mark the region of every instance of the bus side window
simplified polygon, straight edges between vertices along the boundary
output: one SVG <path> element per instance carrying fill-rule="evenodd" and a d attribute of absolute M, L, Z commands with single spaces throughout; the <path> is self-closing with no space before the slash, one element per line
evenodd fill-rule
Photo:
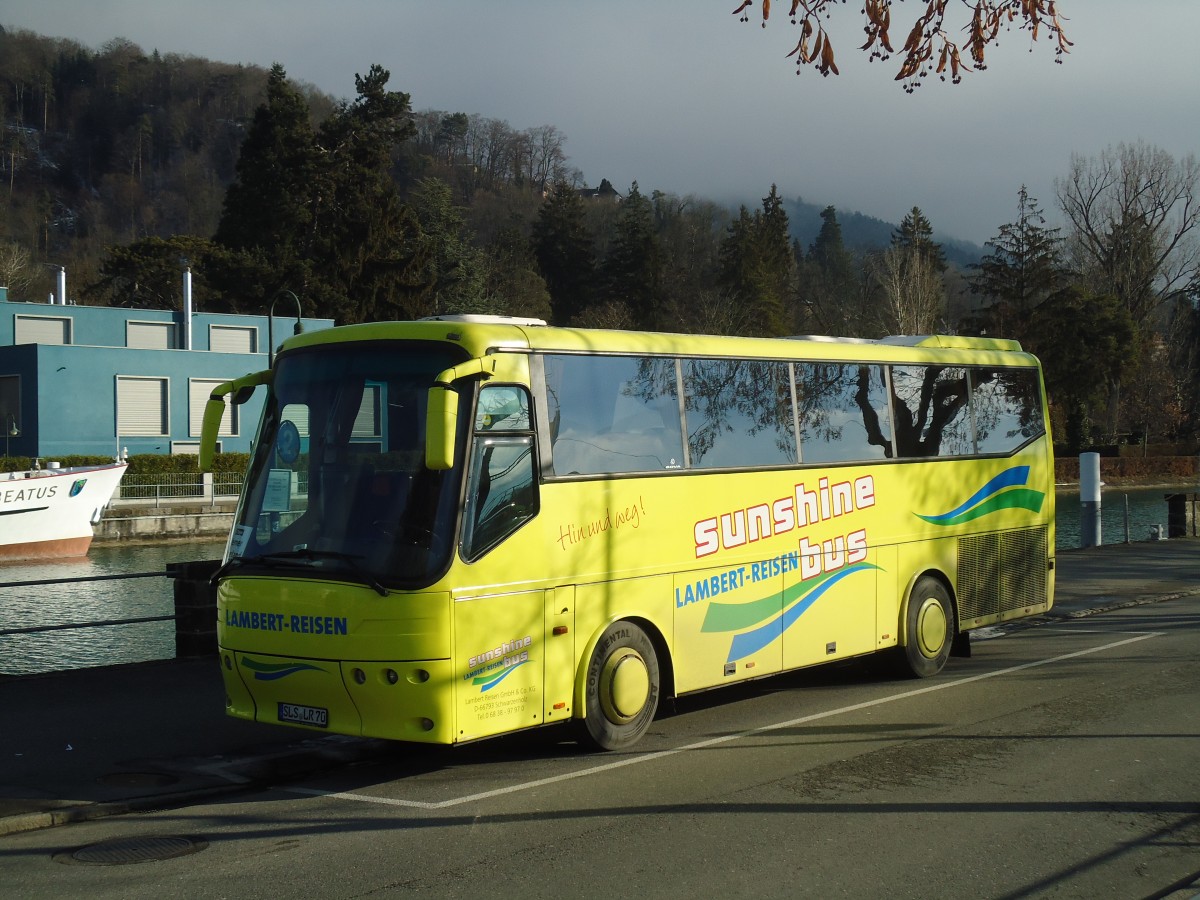
<path fill-rule="evenodd" d="M 883 367 L 849 363 L 814 363 L 796 364 L 796 385 L 800 406 L 801 454 L 804 463 L 867 461 L 893 457 L 892 441 Z"/>
<path fill-rule="evenodd" d="M 586 475 L 660 471 L 681 468 L 684 456 L 675 359 L 666 358 L 611 356 L 552 356 L 546 356 L 546 376 L 553 433 L 553 462 L 555 475 Z"/>
<path fill-rule="evenodd" d="M 1028 442 L 1044 433 L 1045 425 L 1042 414 L 1037 373 L 1033 368 L 1005 368 L 995 369 L 973 368 L 969 371 L 973 384 L 972 409 L 976 432 L 976 452 L 980 454 L 1013 453 Z"/>
<path fill-rule="evenodd" d="M 470 485 L 464 524 L 463 555 L 469 561 L 476 559 L 508 537 L 536 513 L 537 498 L 531 435 L 493 436 L 481 435 L 475 440 L 471 460 Z"/>
<path fill-rule="evenodd" d="M 908 365 L 892 367 L 893 413 L 898 457 L 970 456 L 974 451 L 974 441 L 968 408 L 969 394 L 966 370 L 958 367 Z"/>
<path fill-rule="evenodd" d="M 463 556 L 469 560 L 476 559 L 508 537 L 537 512 L 537 498 L 529 399 L 526 389 L 516 386 L 496 385 L 481 388 L 476 407 L 475 432 L 470 462 L 468 495 L 464 517 Z"/>

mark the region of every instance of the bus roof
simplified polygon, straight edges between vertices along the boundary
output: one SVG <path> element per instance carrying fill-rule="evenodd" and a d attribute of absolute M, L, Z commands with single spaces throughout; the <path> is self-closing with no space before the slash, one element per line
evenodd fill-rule
<path fill-rule="evenodd" d="M 545 325 L 541 320 L 495 316 L 443 316 L 411 321 L 364 323 L 305 333 L 287 339 L 282 352 L 329 343 L 410 340 L 428 340 L 454 342 L 476 358 L 492 352 L 587 352 L 714 357 L 829 360 L 835 362 L 940 362 L 964 365 L 1036 365 L 1036 361 L 1014 340 L 953 335 L 896 336 L 875 340 L 808 335 L 783 338 L 769 338 L 567 328 Z"/>

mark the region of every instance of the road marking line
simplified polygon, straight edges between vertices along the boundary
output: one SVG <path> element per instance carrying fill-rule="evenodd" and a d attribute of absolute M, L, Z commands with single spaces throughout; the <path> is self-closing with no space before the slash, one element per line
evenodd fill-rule
<path fill-rule="evenodd" d="M 702 749 L 847 713 L 859 711 L 910 698 L 1097 653 L 1160 636 L 1163 632 L 1122 632 L 1136 635 L 1120 641 L 942 683 L 930 685 L 896 694 L 763 726 L 732 734 L 706 739 L 679 747 L 626 758 L 580 770 L 442 801 L 430 802 L 381 797 L 348 792 L 337 792 L 298 787 L 274 788 L 282 792 L 355 801 L 383 805 L 431 810 L 441 810 L 476 801 L 484 800 L 611 771 L 628 766 L 653 761 L 678 754 Z"/>

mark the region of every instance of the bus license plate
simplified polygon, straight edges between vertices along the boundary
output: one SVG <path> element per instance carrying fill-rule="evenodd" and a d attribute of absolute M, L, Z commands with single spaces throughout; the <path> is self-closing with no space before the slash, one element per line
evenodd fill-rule
<path fill-rule="evenodd" d="M 324 728 L 328 726 L 328 709 L 280 702 L 278 706 L 278 718 L 280 722 L 284 722 Z"/>

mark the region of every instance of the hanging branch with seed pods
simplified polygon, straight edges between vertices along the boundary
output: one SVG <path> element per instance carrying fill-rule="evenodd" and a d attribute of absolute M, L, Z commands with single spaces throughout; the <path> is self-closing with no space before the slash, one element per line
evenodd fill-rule
<path fill-rule="evenodd" d="M 861 0 L 866 42 L 858 49 L 869 52 L 869 61 L 889 61 L 895 54 L 901 61 L 895 78 L 910 93 L 931 75 L 958 84 L 965 73 L 984 70 L 986 49 L 997 44 L 1001 31 L 1017 30 L 1028 32 L 1032 44 L 1044 31 L 1055 44 L 1055 61 L 1059 64 L 1073 43 L 1067 39 L 1057 0 L 916 0 L 925 10 L 918 14 L 899 53 L 894 50 L 890 35 L 893 7 L 904 0 Z M 845 5 L 847 0 L 791 0 L 789 14 L 792 24 L 800 28 L 800 40 L 787 56 L 796 58 L 797 72 L 810 65 L 824 76 L 840 74 L 827 25 L 837 7 Z M 947 29 L 947 15 L 960 9 L 969 14 L 969 22 L 961 29 L 965 36 L 957 40 Z M 756 0 L 745 0 L 732 12 L 747 23 Z M 761 18 L 764 29 L 771 14 L 771 0 L 761 0 Z"/>

